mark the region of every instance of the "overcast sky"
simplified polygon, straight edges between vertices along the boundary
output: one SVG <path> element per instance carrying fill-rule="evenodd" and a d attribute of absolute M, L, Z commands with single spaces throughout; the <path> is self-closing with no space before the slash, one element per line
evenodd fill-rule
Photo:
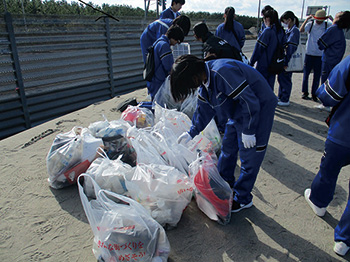
<path fill-rule="evenodd" d="M 252 16 L 257 17 L 259 0 L 190 0 L 186 0 L 186 4 L 183 6 L 182 10 L 186 12 L 195 11 L 193 12 L 203 11 L 212 13 L 213 12 L 224 12 L 224 9 L 228 6 L 233 6 L 236 10 L 236 14 Z M 334 17 L 337 12 L 341 11 L 350 10 L 350 0 L 272 0 L 267 1 L 261 0 L 261 8 L 266 5 L 270 5 L 276 9 L 280 15 L 289 10 L 293 11 L 297 17 L 301 17 L 303 2 L 304 1 L 304 6 L 303 19 L 305 16 L 307 6 L 330 6 L 330 14 Z M 144 0 L 84 0 L 84 2 L 91 2 L 100 6 L 104 3 L 112 5 L 128 5 L 134 7 L 144 8 Z M 155 1 L 151 0 L 151 5 L 149 9 L 156 10 Z M 169 7 L 171 0 L 167 0 L 167 7 Z M 79 2 L 76 0 L 70 0 L 72 1 Z"/>

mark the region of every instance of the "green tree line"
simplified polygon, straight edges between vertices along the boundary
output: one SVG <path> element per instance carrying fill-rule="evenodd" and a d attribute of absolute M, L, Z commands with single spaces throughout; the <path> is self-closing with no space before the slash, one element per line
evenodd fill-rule
<path fill-rule="evenodd" d="M 90 7 L 79 2 L 73 2 L 69 3 L 65 0 L 56 1 L 52 0 L 0 0 L 0 12 L 3 13 L 7 10 L 9 12 L 13 14 L 22 14 L 24 10 L 24 14 L 43 15 L 80 15 L 93 16 L 99 13 Z M 89 1 L 88 4 L 113 16 L 118 17 L 126 16 L 143 17 L 145 13 L 142 8 L 136 8 L 126 5 L 115 5 L 103 4 L 102 6 L 96 5 Z M 219 20 L 223 18 L 223 13 L 195 12 L 181 12 L 193 19 L 212 20 Z M 242 15 L 237 15 L 236 20 L 242 24 L 244 28 L 248 29 L 249 28 L 256 25 L 256 18 Z M 149 9 L 147 16 L 151 18 L 157 18 L 157 12 Z"/>

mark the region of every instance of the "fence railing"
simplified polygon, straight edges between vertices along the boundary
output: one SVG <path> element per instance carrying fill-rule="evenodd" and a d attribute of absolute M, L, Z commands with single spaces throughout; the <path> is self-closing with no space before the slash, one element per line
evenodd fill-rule
<path fill-rule="evenodd" d="M 142 77 L 143 66 L 139 38 L 145 27 L 152 21 L 143 19 L 123 18 L 118 22 L 106 18 L 95 21 L 95 17 L 62 17 L 28 16 L 24 19 L 20 16 L 12 16 L 7 12 L 0 21 L 0 139 L 4 138 L 62 115 L 79 109 L 96 102 L 109 99 L 115 96 L 145 87 L 145 83 Z M 191 43 L 191 53 L 201 56 L 201 44 L 193 41 L 193 32 L 184 40 Z M 214 29 L 221 21 L 207 22 Z"/>

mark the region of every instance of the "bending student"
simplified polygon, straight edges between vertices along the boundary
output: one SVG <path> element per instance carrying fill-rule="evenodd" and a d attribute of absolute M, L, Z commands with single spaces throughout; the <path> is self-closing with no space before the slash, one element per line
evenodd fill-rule
<path fill-rule="evenodd" d="M 232 205 L 232 212 L 237 212 L 253 205 L 251 192 L 265 154 L 272 126 L 277 99 L 263 76 L 253 68 L 241 62 L 231 59 L 219 59 L 206 62 L 192 55 L 185 55 L 178 58 L 173 65 L 171 73 L 171 92 L 175 101 L 181 101 L 194 92 L 199 88 L 198 105 L 192 121 L 192 125 L 189 131 L 184 133 L 178 138 L 178 142 L 189 141 L 203 130 L 214 116 L 221 115 L 227 122 L 218 164 L 220 174 L 234 190 L 234 199 Z M 235 180 L 234 173 L 238 152 L 241 160 L 241 169 L 239 177 Z"/>

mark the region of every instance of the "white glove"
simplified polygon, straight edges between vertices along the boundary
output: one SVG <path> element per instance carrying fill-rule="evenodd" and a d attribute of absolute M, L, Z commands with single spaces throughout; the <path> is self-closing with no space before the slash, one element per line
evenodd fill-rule
<path fill-rule="evenodd" d="M 242 141 L 244 145 L 245 148 L 253 148 L 256 144 L 256 139 L 255 134 L 251 135 L 246 135 L 242 133 Z"/>
<path fill-rule="evenodd" d="M 179 136 L 177 140 L 177 143 L 180 144 L 183 139 L 184 141 L 184 143 L 187 144 L 192 138 L 188 132 L 185 132 Z"/>

